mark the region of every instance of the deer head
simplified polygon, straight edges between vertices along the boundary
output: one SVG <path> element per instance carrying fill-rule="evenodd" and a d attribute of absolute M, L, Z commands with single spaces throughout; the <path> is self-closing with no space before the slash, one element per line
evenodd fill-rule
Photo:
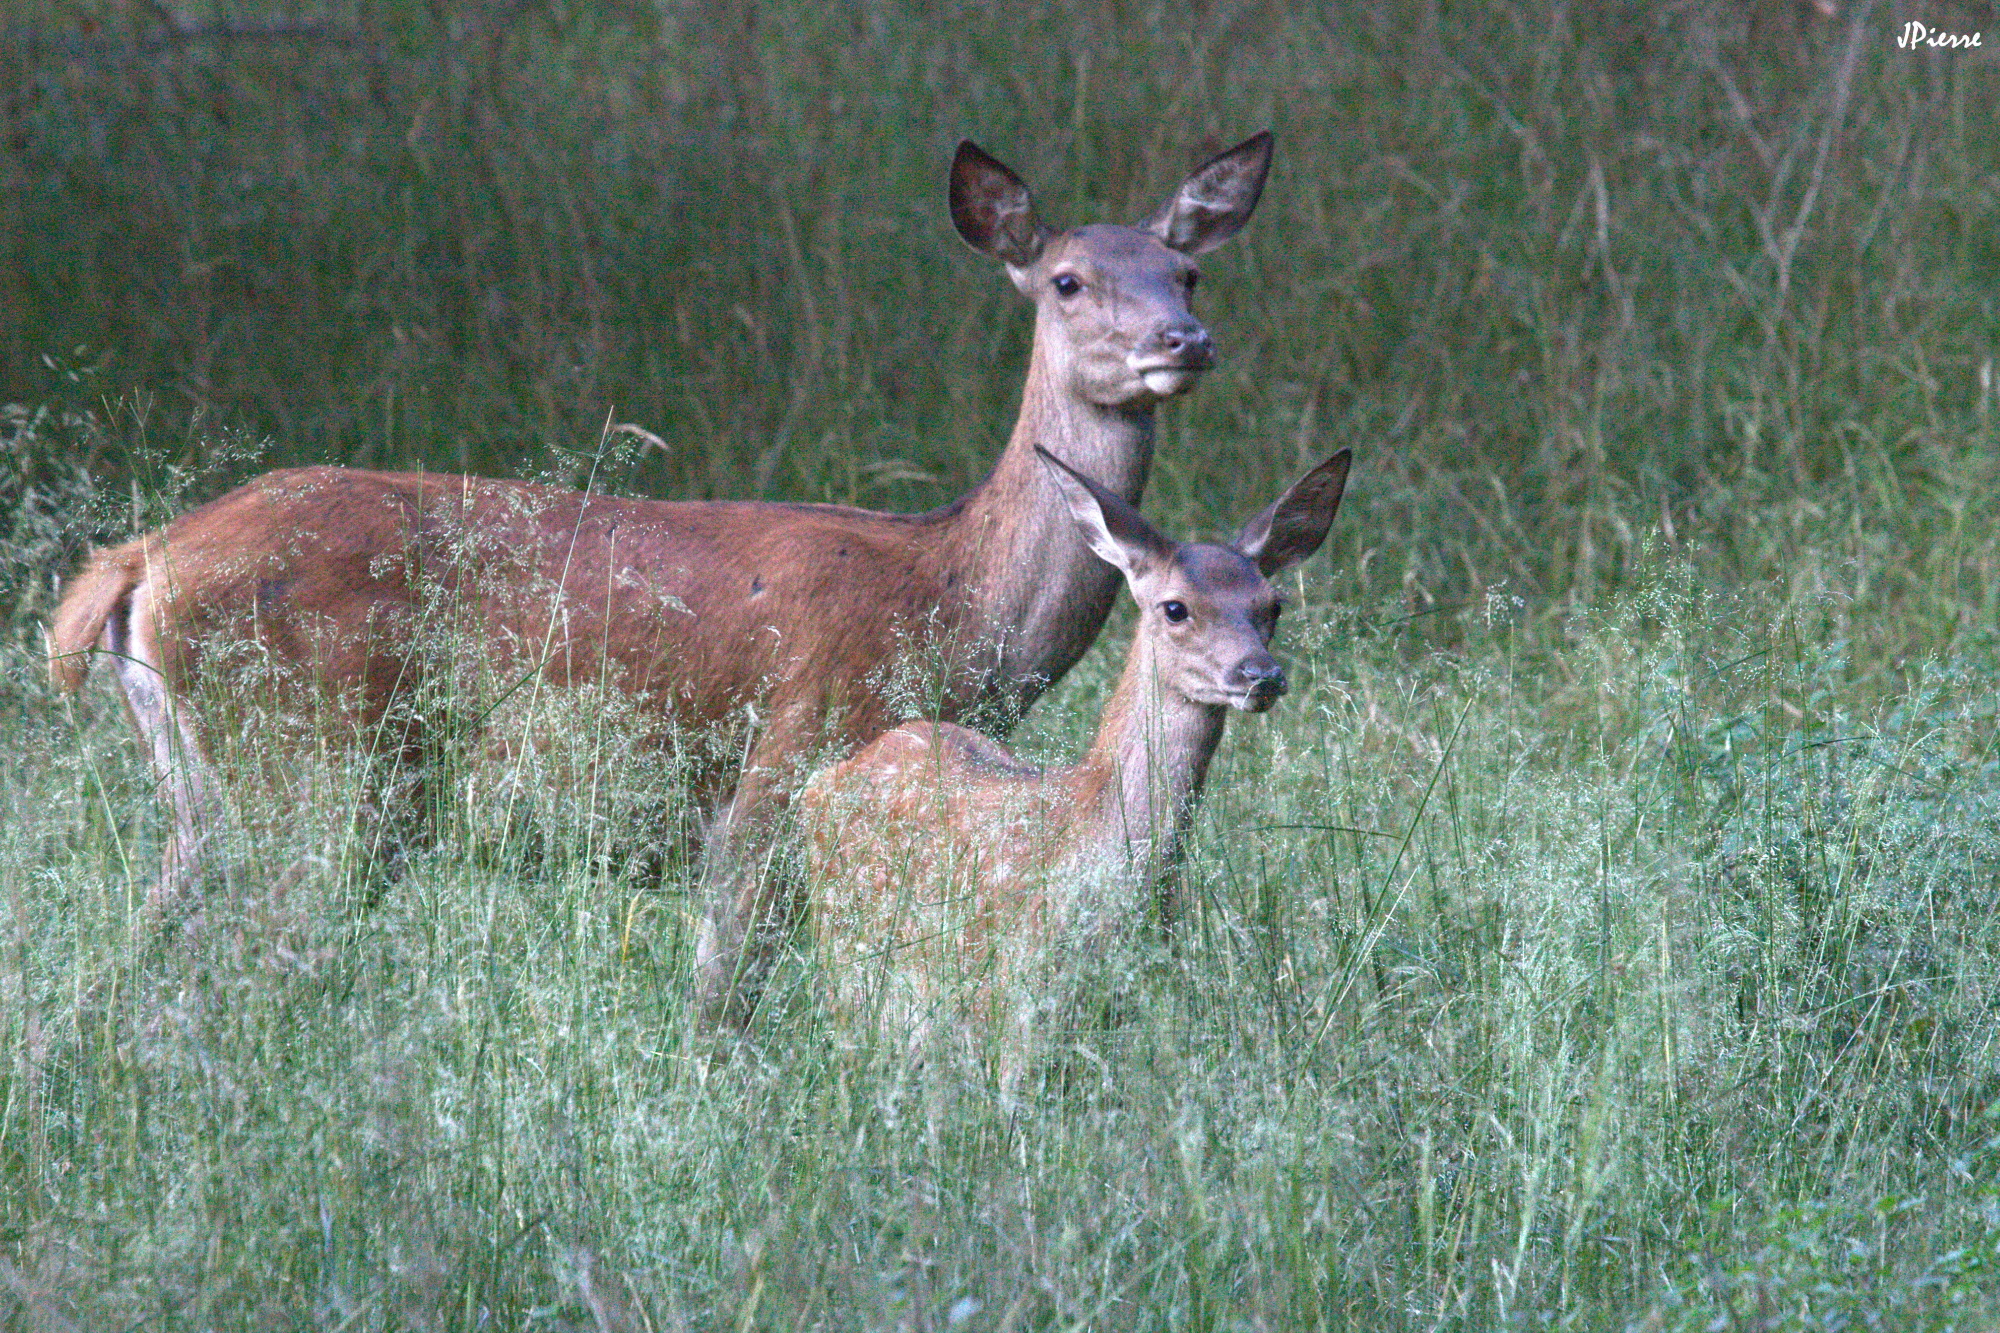
<path fill-rule="evenodd" d="M 1153 676 L 1162 688 L 1196 704 L 1221 705 L 1249 712 L 1266 712 L 1288 689 L 1284 673 L 1268 650 L 1283 601 L 1270 579 L 1313 554 L 1327 537 L 1343 491 L 1351 454 L 1344 449 L 1313 470 L 1257 515 L 1229 543 L 1177 543 L 1163 536 L 1129 504 L 1038 447 L 1087 544 L 1100 557 L 1123 572 L 1142 613 L 1134 651 L 1149 653 Z"/>
<path fill-rule="evenodd" d="M 1227 241 L 1246 223 L 1259 199 L 1272 156 L 1272 135 L 1264 131 L 1205 163 L 1148 219 L 1134 227 L 1098 223 L 1062 232 L 1041 221 L 1028 189 L 1013 172 L 970 141 L 961 142 L 951 173 L 950 203 L 954 225 L 970 247 L 1004 262 L 1014 283 L 1037 307 L 1037 354 L 1049 357 L 1052 371 L 1090 402 L 1106 408 L 1144 408 L 1187 389 L 1215 359 L 1211 337 L 1189 306 L 1199 273 L 1193 258 Z"/>

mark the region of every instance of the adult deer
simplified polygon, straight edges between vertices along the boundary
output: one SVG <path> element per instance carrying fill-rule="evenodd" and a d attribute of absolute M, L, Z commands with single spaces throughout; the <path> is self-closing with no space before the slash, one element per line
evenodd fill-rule
<path fill-rule="evenodd" d="M 814 927 L 837 1012 L 870 1017 L 888 1034 L 922 1044 L 939 1015 L 998 1034 L 1003 1089 L 1011 1090 L 1030 1051 L 1036 1019 L 1065 1001 L 1064 971 L 1075 956 L 1094 954 L 1134 925 L 1147 889 L 1161 879 L 1189 822 L 1231 709 L 1263 713 L 1286 691 L 1285 676 L 1268 651 L 1281 603 L 1270 579 L 1318 550 L 1330 528 L 1347 479 L 1350 453 L 1344 449 L 1305 476 L 1226 544 L 1178 544 L 1163 537 L 1115 493 L 1043 454 L 1089 547 L 1127 580 L 1141 612 L 1123 672 L 1088 752 L 1075 765 L 1043 772 L 1023 764 L 1005 746 L 954 723 L 913 722 L 889 731 L 806 785 L 799 801 L 810 835 Z"/>
<path fill-rule="evenodd" d="M 606 682 L 634 697 L 666 736 L 732 718 L 755 720 L 743 748 L 697 775 L 697 795 L 713 810 L 703 878 L 711 900 L 697 945 L 705 1012 L 734 1022 L 746 1017 L 792 905 L 760 867 L 802 758 L 861 743 L 900 720 L 891 683 L 921 667 L 938 716 L 1017 714 L 1073 665 L 1099 632 L 1116 594 L 1116 575 L 1088 553 L 1030 450 L 1036 442 L 1060 450 L 1126 500 L 1137 501 L 1151 464 L 1156 404 L 1189 388 L 1214 359 L 1209 333 L 1189 309 L 1198 256 L 1232 237 L 1256 208 L 1273 147 L 1267 131 L 1206 161 L 1145 223 L 1056 230 L 1045 225 L 1018 176 L 970 142 L 961 143 L 950 172 L 950 214 L 972 248 L 998 259 L 1037 310 L 1028 374 L 1010 440 L 989 476 L 956 502 L 917 516 L 803 504 L 643 501 L 474 477 L 311 468 L 272 472 L 126 545 L 96 551 L 66 592 L 49 629 L 52 677 L 66 691 L 82 683 L 93 647 L 107 652 L 174 811 L 174 831 L 152 907 L 163 912 L 198 875 L 217 806 L 204 754 L 218 728 L 204 702 L 235 693 L 246 641 L 265 680 L 274 672 L 378 748 L 417 757 L 426 743 L 424 716 L 407 702 L 440 683 L 439 622 L 471 635 L 486 668 L 517 679 Z"/>

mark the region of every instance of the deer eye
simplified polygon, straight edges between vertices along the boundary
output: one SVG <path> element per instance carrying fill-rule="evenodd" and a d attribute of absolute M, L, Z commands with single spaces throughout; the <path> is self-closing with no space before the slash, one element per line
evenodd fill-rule
<path fill-rule="evenodd" d="M 1167 620 L 1171 623 L 1177 624 L 1185 621 L 1189 615 L 1189 610 L 1185 604 L 1177 600 L 1170 600 L 1163 603 L 1161 609 Z"/>
<path fill-rule="evenodd" d="M 1188 293 L 1192 294 L 1198 285 L 1199 275 L 1198 271 L 1190 270 L 1184 276 L 1184 284 Z"/>
<path fill-rule="evenodd" d="M 1080 278 L 1071 273 L 1063 273 L 1055 276 L 1052 280 L 1052 284 L 1058 295 L 1066 298 L 1073 296 L 1081 290 L 1084 284 Z"/>

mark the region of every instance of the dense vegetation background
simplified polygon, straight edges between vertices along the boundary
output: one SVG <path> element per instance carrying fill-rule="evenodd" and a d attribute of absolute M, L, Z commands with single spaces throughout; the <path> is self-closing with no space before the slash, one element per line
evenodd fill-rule
<path fill-rule="evenodd" d="M 1995 341 L 2000 339 L 2000 167 L 1992 5 L 1498 3 L 1450 5 L 769 3 L 20 0 L 0 26 L 0 363 L 7 822 L 0 832 L 0 1318 L 18 1328 L 1678 1328 L 1995 1327 L 2000 1233 L 2000 937 Z M 1202 906 L 1174 944 L 1159 940 L 1027 1107 L 1003 1107 L 979 1077 L 849 1048 L 820 1021 L 809 958 L 791 967 L 743 1058 L 711 1072 L 685 1025 L 688 867 L 629 851 L 658 820 L 673 774 L 637 761 L 604 786 L 503 782 L 385 890 L 346 873 L 354 799 L 337 759 L 286 807 L 296 827 L 245 832 L 239 882 L 282 888 L 223 905 L 192 961 L 134 925 L 163 829 L 114 700 L 97 688 L 67 708 L 40 683 L 36 626 L 85 543 L 128 534 L 271 465 L 312 460 L 544 476 L 669 497 L 765 496 L 923 509 L 976 481 L 1006 436 L 1030 337 L 1022 302 L 949 228 L 942 173 L 962 135 L 1014 165 L 1060 219 L 1137 218 L 1204 155 L 1269 125 L 1280 148 L 1259 216 L 1207 264 L 1200 304 L 1224 363 L 1166 413 L 1148 508 L 1169 531 L 1225 528 L 1338 444 L 1356 448 L 1355 488 L 1286 625 L 1295 693 L 1228 739 L 1188 872 Z M 1074 753 L 1124 649 L 1117 625 L 1021 738 L 1039 756 Z M 1985 37 L 1978 51 L 1898 50 L 1909 19 Z M 618 753 L 614 719 L 572 731 L 585 754 Z"/>

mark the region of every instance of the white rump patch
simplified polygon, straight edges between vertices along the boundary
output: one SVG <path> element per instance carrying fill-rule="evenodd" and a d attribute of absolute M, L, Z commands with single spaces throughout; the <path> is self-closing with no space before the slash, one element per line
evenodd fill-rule
<path fill-rule="evenodd" d="M 200 852 L 214 813 L 207 771 L 192 728 L 167 689 L 148 584 L 141 582 L 123 607 L 108 620 L 98 645 L 112 656 L 116 678 L 127 702 L 136 728 L 145 742 L 155 775 L 170 799 L 174 813 L 174 846 L 169 855 L 170 877 L 191 878 L 198 874 Z M 171 892 L 179 886 L 162 882 L 161 891 Z"/>

